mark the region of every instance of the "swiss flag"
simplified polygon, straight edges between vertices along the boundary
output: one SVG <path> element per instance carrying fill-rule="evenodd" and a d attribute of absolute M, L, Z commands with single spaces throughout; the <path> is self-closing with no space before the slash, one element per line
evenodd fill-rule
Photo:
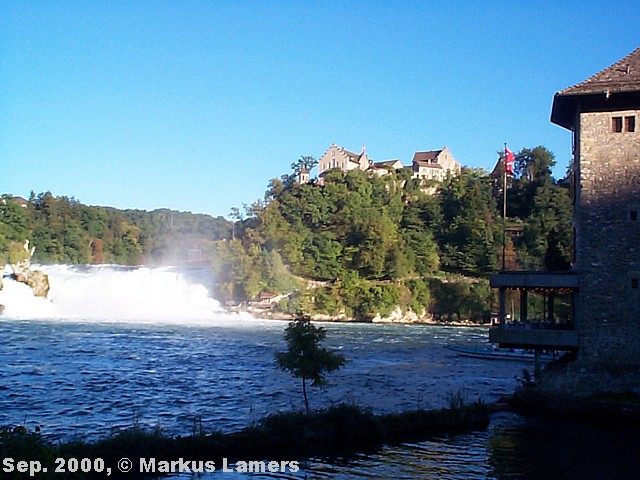
<path fill-rule="evenodd" d="M 514 165 L 515 157 L 513 153 L 506 146 L 505 148 L 505 172 L 510 175 L 514 175 Z"/>

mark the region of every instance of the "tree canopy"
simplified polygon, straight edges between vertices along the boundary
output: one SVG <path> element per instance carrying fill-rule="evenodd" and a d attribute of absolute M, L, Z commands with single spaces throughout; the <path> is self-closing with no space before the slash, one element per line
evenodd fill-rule
<path fill-rule="evenodd" d="M 292 173 L 270 181 L 263 199 L 231 209 L 231 220 L 164 209 L 150 212 L 87 206 L 72 198 L 56 197 L 49 192 L 31 196 L 25 209 L 5 195 L 0 203 L 0 254 L 5 256 L 12 241 L 22 243 L 28 239 L 36 249 L 34 261 L 48 263 L 79 263 L 158 264 L 210 259 L 217 284 L 218 299 L 239 302 L 253 298 L 261 292 L 290 294 L 280 307 L 291 314 L 301 309 L 308 312 L 370 320 L 377 315 L 388 315 L 397 307 L 420 315 L 426 312 L 443 317 L 488 315 L 494 300 L 486 279 L 489 273 L 497 271 L 502 250 L 502 182 L 481 169 L 463 168 L 460 174 L 427 184 L 407 169 L 390 170 L 383 176 L 359 170 L 325 172 L 322 182 L 297 183 L 297 175 L 303 167 L 309 170 L 318 163 L 313 156 L 302 156 L 291 164 Z M 523 149 L 515 155 L 515 176 L 509 179 L 507 190 L 507 226 L 518 234 L 508 237 L 506 247 L 510 269 L 565 269 L 570 266 L 572 246 L 571 207 L 568 182 L 551 177 L 556 157 L 543 146 Z M 472 283 L 460 283 L 457 293 L 482 311 L 455 306 L 448 288 L 439 285 L 458 283 L 466 277 L 476 278 Z M 302 288 L 310 282 L 315 288 Z"/>
<path fill-rule="evenodd" d="M 309 413 L 309 406 L 307 393 L 306 382 L 310 381 L 313 387 L 323 387 L 325 383 L 325 375 L 341 368 L 345 365 L 346 361 L 342 354 L 330 351 L 320 345 L 326 339 L 326 329 L 311 323 L 309 315 L 299 315 L 294 321 L 290 322 L 286 328 L 284 337 L 287 343 L 287 350 L 283 352 L 276 352 L 275 357 L 278 367 L 289 372 L 296 378 L 302 378 L 304 400 L 307 413 Z"/>
<path fill-rule="evenodd" d="M 114 208 L 87 206 L 72 197 L 56 197 L 50 191 L 36 195 L 32 193 L 26 208 L 21 207 L 8 195 L 4 195 L 0 201 L 0 255 L 5 255 L 11 241 L 22 243 L 27 239 L 35 247 L 34 262 L 43 263 L 65 263 L 76 264 L 105 263 L 135 265 L 140 264 L 160 264 L 182 262 L 197 259 L 207 259 L 214 242 L 231 237 L 231 222 L 223 218 L 162 209 L 149 212 L 138 210 L 119 210 Z"/>

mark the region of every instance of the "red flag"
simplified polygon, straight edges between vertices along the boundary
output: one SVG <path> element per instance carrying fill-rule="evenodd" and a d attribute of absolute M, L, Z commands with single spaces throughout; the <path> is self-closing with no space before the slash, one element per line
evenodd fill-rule
<path fill-rule="evenodd" d="M 509 175 L 514 175 L 514 167 L 515 157 L 513 153 L 505 146 L 505 172 Z"/>

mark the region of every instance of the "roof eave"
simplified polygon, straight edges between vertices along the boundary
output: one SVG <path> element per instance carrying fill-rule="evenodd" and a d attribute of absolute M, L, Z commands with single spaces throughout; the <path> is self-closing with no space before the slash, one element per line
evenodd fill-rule
<path fill-rule="evenodd" d="M 635 109 L 640 109 L 640 90 L 632 90 L 630 91 L 620 91 L 616 92 L 606 91 L 578 93 L 570 94 L 559 92 L 555 94 L 551 114 L 551 122 L 568 129 L 573 130 L 575 126 L 576 115 L 581 112 L 602 112 Z"/>
<path fill-rule="evenodd" d="M 575 119 L 575 107 L 577 103 L 574 95 L 573 96 L 560 93 L 555 93 L 553 101 L 551 115 L 551 122 L 569 130 L 573 130 Z"/>

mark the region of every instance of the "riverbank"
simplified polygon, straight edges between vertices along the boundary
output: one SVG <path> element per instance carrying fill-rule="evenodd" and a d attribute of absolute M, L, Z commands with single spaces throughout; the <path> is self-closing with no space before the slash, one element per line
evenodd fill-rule
<path fill-rule="evenodd" d="M 141 459 L 154 459 L 156 466 L 181 459 L 190 462 L 214 462 L 208 465 L 220 470 L 224 464 L 230 469 L 235 462 L 260 461 L 266 459 L 278 462 L 298 462 L 310 457 L 344 458 L 360 453 L 375 452 L 385 445 L 422 441 L 442 434 L 454 434 L 488 428 L 490 408 L 480 402 L 464 405 L 460 398 L 452 398 L 450 408 L 435 410 L 417 410 L 400 413 L 376 415 L 365 409 L 351 405 L 341 405 L 307 415 L 296 412 L 271 415 L 256 424 L 232 433 L 194 431 L 188 436 L 167 437 L 160 431 L 149 431 L 134 427 L 95 442 L 72 441 L 55 444 L 48 441 L 37 432 L 29 432 L 22 427 L 0 429 L 0 454 L 3 458 L 26 459 L 39 462 L 42 467 L 50 466 L 47 472 L 38 472 L 38 478 L 103 478 L 107 468 L 111 468 L 111 478 L 137 478 L 158 477 L 157 471 L 153 476 L 140 471 Z M 77 472 L 72 476 L 57 476 L 53 471 L 58 458 L 92 459 L 93 465 L 98 457 L 104 461 L 102 472 Z M 117 468 L 122 458 L 130 459 L 133 468 L 125 474 Z M 29 472 L 16 473 L 11 478 L 29 478 Z"/>
<path fill-rule="evenodd" d="M 369 320 L 363 320 L 343 315 L 332 316 L 325 314 L 314 314 L 310 316 L 313 322 L 340 323 L 386 324 L 410 324 L 440 326 L 465 327 L 482 327 L 489 328 L 492 324 L 486 322 L 482 323 L 469 320 L 458 321 L 436 320 L 432 316 L 419 317 L 414 314 L 408 315 L 392 315 L 388 317 L 382 317 L 379 315 Z M 256 319 L 278 320 L 283 321 L 290 321 L 296 318 L 296 315 L 278 311 L 272 309 L 228 307 L 224 309 L 229 313 L 240 314 L 247 314 Z"/>

